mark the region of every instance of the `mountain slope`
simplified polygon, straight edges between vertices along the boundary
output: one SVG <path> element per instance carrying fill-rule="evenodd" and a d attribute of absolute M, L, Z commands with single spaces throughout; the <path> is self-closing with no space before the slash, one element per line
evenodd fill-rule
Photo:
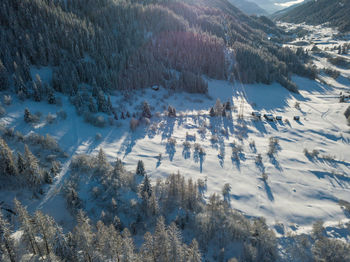
<path fill-rule="evenodd" d="M 309 24 L 316 25 L 325 23 L 329 22 L 331 26 L 338 27 L 341 32 L 346 32 L 350 31 L 350 1 L 342 0 L 319 0 L 317 1 L 310 1 L 302 5 L 298 6 L 287 12 L 276 16 L 276 20 L 277 19 L 288 22 L 299 23 L 305 22 Z"/>
<path fill-rule="evenodd" d="M 245 13 L 251 15 L 253 14 L 258 15 L 266 15 L 267 13 L 265 10 L 255 3 L 250 1 L 240 0 L 230 0 L 229 2 L 241 10 Z"/>

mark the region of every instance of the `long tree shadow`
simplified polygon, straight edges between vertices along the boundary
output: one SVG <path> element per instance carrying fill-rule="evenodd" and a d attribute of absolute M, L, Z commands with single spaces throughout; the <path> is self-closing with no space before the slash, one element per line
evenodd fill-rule
<path fill-rule="evenodd" d="M 136 144 L 137 140 L 139 140 L 144 139 L 146 134 L 145 130 L 136 130 L 138 131 L 128 133 L 128 134 L 124 140 L 121 144 L 121 146 L 119 152 L 120 153 L 124 151 L 124 155 L 123 158 L 124 158 L 129 154 L 131 153 L 133 148 Z"/>
<path fill-rule="evenodd" d="M 276 169 L 280 171 L 283 171 L 283 169 L 279 162 L 276 158 L 274 154 L 268 154 L 270 161 L 271 165 L 272 163 Z"/>
<path fill-rule="evenodd" d="M 263 179 L 265 189 L 267 196 L 270 201 L 274 201 L 274 197 L 270 187 L 265 179 Z"/>
<path fill-rule="evenodd" d="M 193 156 L 195 163 L 200 163 L 200 173 L 204 172 L 203 171 L 203 164 L 205 160 L 205 153 L 201 152 L 200 151 L 200 150 L 195 149 Z"/>
<path fill-rule="evenodd" d="M 166 153 L 168 154 L 170 161 L 173 161 L 174 156 L 176 152 L 176 149 L 175 144 L 167 142 L 166 145 Z"/>
<path fill-rule="evenodd" d="M 185 159 L 189 159 L 191 156 L 191 151 L 189 147 L 184 146 L 182 153 L 183 158 Z"/>
<path fill-rule="evenodd" d="M 171 117 L 166 117 L 166 122 L 163 126 L 162 131 L 161 129 L 162 135 L 162 140 L 169 138 L 172 136 L 174 129 L 174 124 L 175 126 L 176 119 Z"/>

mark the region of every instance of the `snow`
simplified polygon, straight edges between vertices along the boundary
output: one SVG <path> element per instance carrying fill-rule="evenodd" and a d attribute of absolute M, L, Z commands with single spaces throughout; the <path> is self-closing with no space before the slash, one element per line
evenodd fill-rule
<path fill-rule="evenodd" d="M 170 93 L 162 87 L 157 91 L 151 88 L 134 93 L 133 100 L 127 101 L 117 93 L 112 98 L 113 106 L 133 112 L 138 111 L 141 104 L 146 99 L 151 106 L 153 113 L 160 112 L 160 116 L 153 116 L 149 127 L 142 125 L 133 133 L 129 128 L 129 120 L 117 120 L 115 125 L 102 128 L 94 127 L 84 122 L 82 117 L 76 115 L 75 110 L 66 97 L 62 96 L 62 106 L 68 115 L 67 119 L 48 124 L 43 121 L 34 127 L 23 122 L 23 111 L 26 106 L 32 112 L 40 111 L 44 114 L 57 112 L 60 108 L 54 105 L 29 101 L 22 102 L 15 99 L 6 109 L 8 113 L 0 122 L 25 134 L 32 131 L 42 134 L 48 133 L 57 139 L 62 148 L 69 156 L 62 169 L 52 185 L 48 186 L 43 198 L 31 200 L 25 191 L 18 196 L 32 210 L 41 209 L 58 219 L 61 223 L 69 224 L 72 218 L 65 209 L 65 201 L 60 193 L 65 180 L 69 178 L 69 169 L 70 159 L 74 154 L 95 153 L 102 147 L 111 162 L 120 157 L 128 170 L 135 170 L 138 160 L 144 160 L 146 170 L 153 182 L 179 170 L 186 178 L 207 180 L 207 196 L 215 192 L 220 194 L 224 184 L 229 183 L 232 188 L 230 198 L 231 206 L 249 216 L 264 216 L 269 225 L 274 225 L 279 236 L 291 231 L 298 233 L 310 232 L 312 223 L 318 220 L 326 221 L 326 225 L 333 225 L 350 220 L 339 205 L 338 200 L 350 200 L 350 129 L 343 114 L 349 103 L 339 103 L 339 92 L 349 90 L 350 70 L 336 68 L 341 72 L 341 77 L 334 79 L 321 74 L 322 82 L 318 80 L 314 81 L 299 77 L 292 77 L 300 89 L 300 94 L 291 93 L 277 83 L 271 85 L 255 84 L 248 85 L 208 79 L 209 87 L 209 95 L 178 93 Z M 210 118 L 208 112 L 218 97 L 223 102 L 230 101 L 235 106 L 227 118 L 218 117 Z M 322 41 L 333 39 L 330 29 L 306 26 L 312 30 L 311 38 L 321 37 Z M 268 122 L 264 120 L 255 120 L 251 114 L 253 111 L 282 116 L 284 121 Z M 335 159 L 330 161 L 320 158 L 307 158 L 303 152 L 304 148 L 310 151 L 317 148 L 321 155 L 333 155 Z M 267 156 L 269 137 L 279 138 L 279 150 L 274 157 Z M 32 74 L 38 73 L 43 81 L 50 81 L 50 68 L 31 69 Z M 190 153 L 184 151 L 183 143 L 186 139 L 187 132 L 191 135 L 196 135 Z M 230 144 L 234 141 L 244 149 L 237 160 L 231 158 L 232 148 Z M 178 117 L 169 119 L 164 112 L 168 105 L 175 106 Z M 199 143 L 205 150 L 206 154 L 202 159 L 195 153 L 193 148 L 194 143 Z M 335 67 L 321 59 L 314 57 L 316 67 Z M 349 241 L 344 235 L 333 228 L 329 231 L 336 237 Z M 171 137 L 175 138 L 177 142 L 174 148 L 167 146 L 167 139 Z M 263 166 L 258 166 L 255 162 L 256 154 L 262 154 Z M 10 203 L 10 192 L 1 192 L 1 198 Z M 212 134 L 218 137 L 217 144 L 211 141 Z M 95 140 L 96 133 L 101 133 L 103 139 Z M 300 122 L 292 119 L 297 115 L 301 116 Z M 197 132 L 204 125 L 205 134 Z M 266 181 L 261 177 L 264 171 L 268 177 Z M 300 103 L 300 110 L 295 107 L 296 101 Z M 158 156 L 161 152 L 162 160 L 158 162 Z M 243 114 L 243 119 L 239 119 L 239 114 Z M 250 142 L 255 141 L 255 148 Z"/>

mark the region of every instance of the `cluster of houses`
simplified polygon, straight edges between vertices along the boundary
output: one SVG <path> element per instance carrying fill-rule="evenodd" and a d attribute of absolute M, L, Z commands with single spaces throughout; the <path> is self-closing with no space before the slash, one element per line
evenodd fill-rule
<path fill-rule="evenodd" d="M 279 115 L 274 116 L 273 114 L 264 114 L 263 117 L 268 121 L 272 121 L 270 122 L 277 121 L 282 121 L 283 119 L 283 117 Z M 252 114 L 255 118 L 260 119 L 262 118 L 262 114 L 260 112 L 254 111 L 253 110 Z M 300 116 L 297 115 L 292 118 L 296 121 L 300 121 Z"/>

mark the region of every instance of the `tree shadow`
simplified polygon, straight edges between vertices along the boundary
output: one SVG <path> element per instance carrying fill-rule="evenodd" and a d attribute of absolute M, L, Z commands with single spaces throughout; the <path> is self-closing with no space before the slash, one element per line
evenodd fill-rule
<path fill-rule="evenodd" d="M 276 158 L 274 154 L 268 154 L 270 161 L 271 165 L 272 163 L 276 169 L 280 171 L 283 171 L 283 169 L 280 164 L 278 160 Z"/>
<path fill-rule="evenodd" d="M 193 156 L 195 163 L 198 163 L 199 161 L 200 165 L 200 173 L 204 172 L 203 171 L 203 164 L 205 160 L 205 153 L 200 153 L 199 150 L 195 150 Z"/>
<path fill-rule="evenodd" d="M 176 121 L 176 119 L 171 117 L 166 117 L 166 122 L 163 126 L 163 130 L 161 130 L 162 134 L 162 140 L 169 138 L 172 136 L 174 130 L 174 126 Z"/>
<path fill-rule="evenodd" d="M 143 139 L 145 137 L 146 133 L 146 132 L 143 131 L 142 133 L 140 132 L 129 132 L 125 139 L 124 140 L 121 144 L 119 152 L 123 152 L 124 150 L 124 154 L 123 158 L 124 158 L 129 154 L 131 153 L 133 148 L 136 144 L 137 140 Z"/>
<path fill-rule="evenodd" d="M 191 156 L 191 152 L 190 148 L 184 146 L 182 153 L 183 158 L 185 159 L 189 159 Z"/>
<path fill-rule="evenodd" d="M 166 153 L 168 154 L 170 161 L 173 161 L 174 156 L 176 152 L 176 149 L 174 144 L 170 143 L 166 143 Z"/>
<path fill-rule="evenodd" d="M 272 202 L 274 201 L 274 197 L 270 187 L 265 179 L 263 179 L 265 189 L 268 199 Z"/>

